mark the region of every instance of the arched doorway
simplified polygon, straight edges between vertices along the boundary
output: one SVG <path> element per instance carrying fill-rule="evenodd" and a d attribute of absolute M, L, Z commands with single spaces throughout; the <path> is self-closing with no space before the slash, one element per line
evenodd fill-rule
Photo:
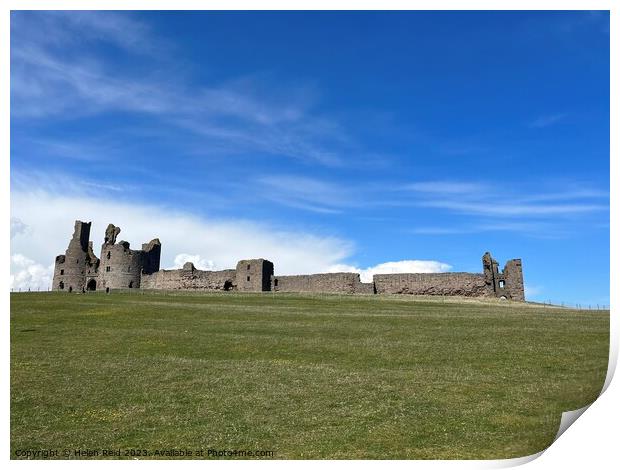
<path fill-rule="evenodd" d="M 87 291 L 95 291 L 96 289 L 96 280 L 94 279 L 92 279 L 88 281 L 86 288 Z"/>
<path fill-rule="evenodd" d="M 227 291 L 231 290 L 233 286 L 232 281 L 228 280 L 224 282 L 224 290 Z"/>

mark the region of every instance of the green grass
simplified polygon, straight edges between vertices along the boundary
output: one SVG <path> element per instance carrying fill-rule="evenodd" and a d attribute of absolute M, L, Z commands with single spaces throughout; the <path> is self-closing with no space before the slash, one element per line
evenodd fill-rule
<path fill-rule="evenodd" d="M 11 448 L 13 459 L 17 449 L 203 449 L 274 450 L 274 458 L 322 458 L 432 459 L 509 458 L 532 454 L 546 448 L 556 435 L 562 411 L 580 408 L 596 399 L 602 387 L 607 369 L 609 338 L 609 311 L 580 311 L 509 303 L 413 299 L 409 297 L 215 294 L 73 295 L 50 293 L 11 294 Z"/>

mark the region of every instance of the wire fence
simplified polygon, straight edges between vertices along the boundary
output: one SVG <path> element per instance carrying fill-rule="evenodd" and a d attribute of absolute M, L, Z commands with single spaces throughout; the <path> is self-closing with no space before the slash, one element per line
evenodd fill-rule
<path fill-rule="evenodd" d="M 112 295 L 116 294 L 139 295 L 144 295 L 147 293 L 156 293 L 162 295 L 181 295 L 185 293 L 200 292 L 203 291 L 188 291 L 177 289 L 159 289 L 155 290 L 135 288 L 121 288 L 123 289 L 89 290 L 84 290 L 80 292 L 71 292 L 89 295 Z M 609 304 L 579 303 L 547 300 L 545 301 L 531 301 L 530 304 L 541 306 L 543 308 L 559 308 L 602 311 L 611 309 Z M 69 293 L 66 291 L 58 290 L 54 290 L 50 287 L 43 289 L 39 287 L 31 288 L 11 288 L 11 293 L 56 293 L 60 295 Z M 221 290 L 216 290 L 207 292 L 211 293 L 230 293 L 229 291 Z"/>

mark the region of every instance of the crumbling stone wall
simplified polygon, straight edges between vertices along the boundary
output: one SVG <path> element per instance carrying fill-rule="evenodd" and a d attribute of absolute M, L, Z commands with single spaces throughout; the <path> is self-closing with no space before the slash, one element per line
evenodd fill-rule
<path fill-rule="evenodd" d="M 487 285 L 483 274 L 461 273 L 407 273 L 405 274 L 377 274 L 373 276 L 375 286 L 377 294 L 403 294 L 426 295 L 465 296 L 472 297 L 486 297 L 491 295 Z"/>
<path fill-rule="evenodd" d="M 514 259 L 507 262 L 504 268 L 503 273 L 505 281 L 505 291 L 507 294 L 507 298 L 516 301 L 525 301 L 522 267 L 522 263 L 520 259 Z"/>
<path fill-rule="evenodd" d="M 146 274 L 150 274 L 159 271 L 160 267 L 161 249 L 161 241 L 157 238 L 147 243 L 142 245 L 142 250 L 144 253 L 144 260 L 142 268 L 142 272 Z"/>
<path fill-rule="evenodd" d="M 500 272 L 498 262 L 487 252 L 482 256 L 483 274 L 463 273 L 432 273 L 410 274 L 381 274 L 373 277 L 377 293 L 400 294 L 461 296 L 474 297 L 494 297 L 521 301 L 525 301 L 524 292 L 521 259 L 514 259 L 507 262 L 503 271 Z"/>
<path fill-rule="evenodd" d="M 272 276 L 271 290 L 278 292 L 289 292 L 344 293 L 374 293 L 374 285 L 371 283 L 361 283 L 359 273 L 326 273 L 324 274 L 277 276 Z"/>
<path fill-rule="evenodd" d="M 220 271 L 204 271 L 196 269 L 192 262 L 184 263 L 183 269 L 171 270 L 160 270 L 151 274 L 142 273 L 141 286 L 142 289 L 183 290 L 216 290 L 226 291 L 234 289 L 236 271 L 231 269 Z"/>

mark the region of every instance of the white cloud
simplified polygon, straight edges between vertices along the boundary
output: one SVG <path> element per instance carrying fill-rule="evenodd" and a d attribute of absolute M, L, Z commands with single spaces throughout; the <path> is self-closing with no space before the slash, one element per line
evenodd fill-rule
<path fill-rule="evenodd" d="M 40 290 L 48 290 L 51 286 L 53 274 L 54 266 L 53 262 L 46 267 L 19 253 L 11 255 L 11 264 L 10 287 L 13 290 L 27 291 L 29 289 L 33 291 Z"/>
<path fill-rule="evenodd" d="M 204 259 L 201 255 L 197 254 L 193 255 L 182 253 L 175 256 L 174 261 L 174 266 L 165 269 L 177 269 L 182 268 L 185 263 L 190 262 L 198 269 L 203 270 L 214 270 L 218 269 L 215 265 L 215 263 L 211 260 Z"/>
<path fill-rule="evenodd" d="M 22 222 L 19 218 L 15 217 L 11 217 L 10 222 L 10 236 L 12 240 L 16 235 L 27 233 L 26 232 L 28 228 L 27 225 Z"/>
<path fill-rule="evenodd" d="M 191 261 L 201 267 L 213 266 L 222 269 L 234 268 L 238 260 L 262 257 L 273 261 L 279 274 L 296 274 L 326 272 L 329 266 L 343 262 L 352 254 L 353 244 L 349 241 L 319 234 L 285 230 L 281 228 L 242 219 L 212 219 L 167 208 L 133 202 L 121 202 L 110 199 L 76 194 L 72 191 L 62 195 L 43 189 L 32 190 L 16 187 L 11 193 L 11 210 L 14 215 L 29 226 L 29 231 L 14 236 L 11 246 L 12 253 L 21 254 L 40 266 L 48 266 L 58 254 L 63 254 L 72 235 L 74 220 L 92 221 L 91 234 L 95 252 L 99 254 L 104 232 L 108 223 L 113 223 L 122 229 L 119 239 L 128 240 L 134 250 L 154 238 L 160 238 L 162 245 L 161 267 L 178 266 L 182 260 Z M 26 266 L 11 264 L 16 283 L 26 275 L 20 274 Z"/>
<path fill-rule="evenodd" d="M 449 271 L 452 267 L 451 265 L 437 261 L 429 260 L 403 260 L 383 263 L 367 268 L 360 268 L 344 264 L 336 264 L 329 267 L 327 272 L 353 272 L 360 273 L 361 282 L 372 282 L 374 274 L 418 273 L 437 273 Z"/>

